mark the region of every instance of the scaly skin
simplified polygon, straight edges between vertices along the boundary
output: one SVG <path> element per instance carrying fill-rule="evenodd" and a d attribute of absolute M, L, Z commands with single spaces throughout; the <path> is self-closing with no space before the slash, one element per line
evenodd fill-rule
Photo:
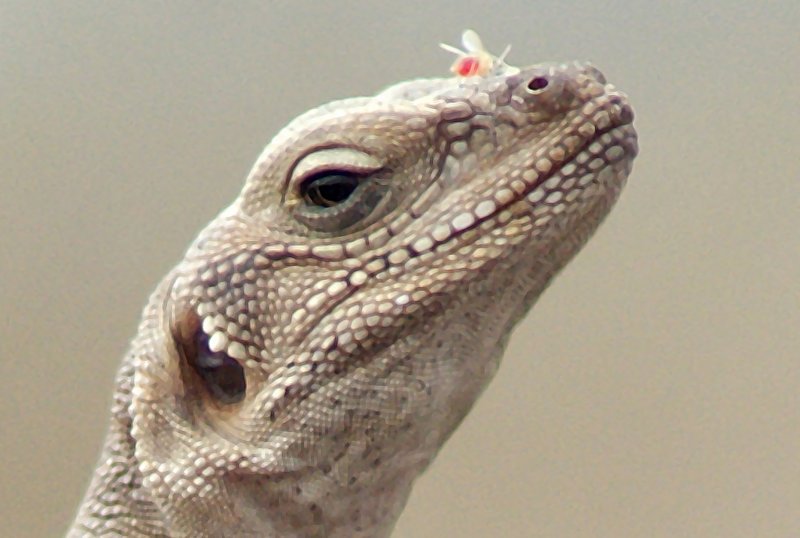
<path fill-rule="evenodd" d="M 298 117 L 269 144 L 251 171 L 240 197 L 206 228 L 154 293 L 118 377 L 110 429 L 100 463 L 70 535 L 185 536 L 376 537 L 389 535 L 417 476 L 426 468 L 494 374 L 511 330 L 553 278 L 592 234 L 618 197 L 637 151 L 628 99 L 609 85 L 595 68 L 580 64 L 536 66 L 485 78 L 418 80 L 398 84 L 373 97 L 334 102 Z M 313 181 L 339 170 L 360 186 L 352 194 L 324 191 L 342 202 L 323 208 L 308 190 Z"/>

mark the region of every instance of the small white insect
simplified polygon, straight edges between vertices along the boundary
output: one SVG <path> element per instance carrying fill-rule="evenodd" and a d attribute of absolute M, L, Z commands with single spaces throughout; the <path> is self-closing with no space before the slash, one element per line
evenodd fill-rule
<path fill-rule="evenodd" d="M 440 42 L 440 47 L 449 52 L 455 53 L 458 57 L 449 70 L 459 77 L 480 76 L 485 76 L 492 74 L 508 73 L 519 69 L 506 65 L 504 61 L 511 48 L 511 44 L 506 47 L 500 56 L 494 56 L 486 50 L 478 34 L 474 30 L 468 29 L 462 33 L 462 44 L 465 50 L 461 50 L 455 47 Z"/>

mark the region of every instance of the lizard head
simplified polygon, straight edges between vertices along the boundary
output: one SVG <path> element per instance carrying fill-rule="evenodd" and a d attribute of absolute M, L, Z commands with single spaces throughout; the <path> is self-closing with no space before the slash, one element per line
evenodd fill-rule
<path fill-rule="evenodd" d="M 181 533 L 202 528 L 287 533 L 289 528 L 329 529 L 347 524 L 372 536 L 393 523 L 414 481 L 469 409 L 495 371 L 509 332 L 555 275 L 589 237 L 616 201 L 637 150 L 629 102 L 590 65 L 537 65 L 511 74 L 461 79 L 425 79 L 398 84 L 374 96 L 334 102 L 300 116 L 276 136 L 256 162 L 238 199 L 206 228 L 155 295 L 146 313 L 139 343 L 134 344 L 131 433 L 143 486 Z"/>

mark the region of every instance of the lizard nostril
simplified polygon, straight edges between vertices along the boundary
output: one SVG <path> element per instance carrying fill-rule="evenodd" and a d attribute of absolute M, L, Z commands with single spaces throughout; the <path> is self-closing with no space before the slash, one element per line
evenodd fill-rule
<path fill-rule="evenodd" d="M 541 76 L 537 76 L 530 81 L 527 86 L 529 90 L 536 92 L 540 91 L 546 88 L 549 84 L 549 80 L 545 77 Z"/>

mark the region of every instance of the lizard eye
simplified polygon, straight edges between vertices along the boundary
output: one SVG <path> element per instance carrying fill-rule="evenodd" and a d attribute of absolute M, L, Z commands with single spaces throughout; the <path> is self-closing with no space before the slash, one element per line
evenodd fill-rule
<path fill-rule="evenodd" d="M 243 368 L 237 361 L 221 351 L 215 352 L 209 348 L 209 338 L 203 330 L 198 330 L 194 339 L 193 349 L 187 351 L 186 360 L 202 381 L 209 394 L 216 400 L 223 404 L 232 404 L 241 401 L 245 395 L 246 383 Z"/>
<path fill-rule="evenodd" d="M 352 174 L 347 172 L 334 171 L 321 174 L 310 178 L 303 183 L 301 187 L 301 192 L 306 202 L 322 208 L 329 208 L 340 204 L 348 199 L 355 191 L 359 184 L 359 178 Z"/>
<path fill-rule="evenodd" d="M 351 231 L 351 227 L 368 225 L 370 220 L 380 213 L 378 207 L 385 207 L 390 196 L 390 172 L 385 162 L 375 156 L 360 149 L 351 147 L 330 147 L 309 152 L 295 163 L 290 176 L 297 198 L 293 206 L 293 216 L 311 230 L 326 233 L 337 233 Z"/>
<path fill-rule="evenodd" d="M 311 229 L 323 232 L 339 232 L 366 220 L 386 197 L 388 188 L 385 181 L 378 180 L 375 176 L 340 170 L 330 170 L 314 174 L 299 185 L 299 193 L 304 203 L 299 205 L 295 212 L 295 217 Z"/>

